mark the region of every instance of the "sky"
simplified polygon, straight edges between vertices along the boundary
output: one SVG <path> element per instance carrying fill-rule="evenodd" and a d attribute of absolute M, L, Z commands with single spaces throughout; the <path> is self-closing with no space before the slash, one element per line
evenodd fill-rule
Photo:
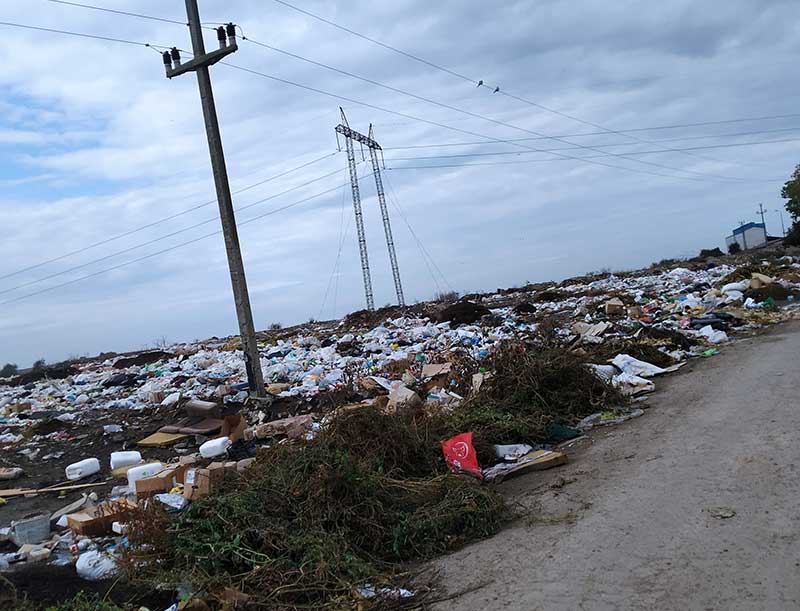
<path fill-rule="evenodd" d="M 720 245 L 740 221 L 757 221 L 757 203 L 764 203 L 769 233 L 780 235 L 780 188 L 800 159 L 800 119 L 794 61 L 800 48 L 800 5 L 790 0 L 731 0 L 724 2 L 617 0 L 394 1 L 293 0 L 293 5 L 430 63 L 420 62 L 271 0 L 199 0 L 203 23 L 236 22 L 246 38 L 233 56 L 210 68 L 256 327 L 340 317 L 365 305 L 349 178 L 334 132 L 342 105 L 351 128 L 366 133 L 372 123 L 385 160 L 384 180 L 405 298 L 410 303 L 449 290 L 467 293 L 561 278 L 602 269 L 631 269 Z M 0 25 L 0 188 L 0 363 L 59 359 L 237 333 L 237 325 L 195 75 L 166 79 L 158 47 L 191 48 L 186 25 L 86 9 L 46 0 L 6 0 L 0 4 L 0 21 L 148 43 L 156 48 Z M 396 302 L 374 177 L 357 148 L 359 180 L 376 306 Z M 185 22 L 181 0 L 86 0 L 87 4 Z M 258 42 L 366 79 L 370 83 L 262 46 Z M 205 30 L 206 49 L 216 48 L 215 32 Z"/>

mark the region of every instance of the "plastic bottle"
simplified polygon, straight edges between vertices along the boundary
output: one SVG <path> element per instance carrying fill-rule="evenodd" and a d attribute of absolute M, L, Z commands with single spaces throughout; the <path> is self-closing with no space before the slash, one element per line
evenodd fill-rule
<path fill-rule="evenodd" d="M 66 467 L 65 471 L 67 480 L 77 480 L 94 474 L 100 471 L 100 461 L 96 458 L 88 458 L 73 464 Z"/>
<path fill-rule="evenodd" d="M 163 466 L 159 461 L 133 467 L 129 470 L 127 474 L 129 490 L 134 492 L 135 488 L 135 482 L 143 478 L 149 477 L 158 473 L 163 470 Z"/>
<path fill-rule="evenodd" d="M 126 466 L 139 464 L 142 460 L 141 454 L 137 451 L 122 451 L 118 452 L 112 452 L 110 456 L 110 466 L 112 470 Z"/>
<path fill-rule="evenodd" d="M 210 440 L 202 444 L 198 450 L 203 458 L 210 458 L 221 455 L 226 452 L 227 448 L 232 444 L 228 437 L 222 437 Z"/>

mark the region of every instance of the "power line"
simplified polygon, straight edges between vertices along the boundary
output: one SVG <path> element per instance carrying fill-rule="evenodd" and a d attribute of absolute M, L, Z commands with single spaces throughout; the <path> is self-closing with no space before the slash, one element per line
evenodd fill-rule
<path fill-rule="evenodd" d="M 351 219 L 348 215 L 347 229 L 345 229 L 344 218 L 345 201 L 346 197 L 347 177 L 345 177 L 342 192 L 342 196 L 340 210 L 340 218 L 337 253 L 332 271 L 328 281 L 322 303 L 319 312 L 318 318 L 322 319 L 325 306 L 327 302 L 331 287 L 334 283 L 334 279 L 339 268 L 341 256 L 347 233 L 348 233 Z M 334 296 L 333 315 L 335 317 L 335 305 L 336 299 Z M 338 294 L 338 278 L 336 278 L 336 291 Z"/>
<path fill-rule="evenodd" d="M 216 204 L 218 200 L 214 199 L 191 207 L 178 212 L 116 235 L 36 264 L 25 267 L 13 272 L 0 276 L 0 281 L 64 259 L 133 234 L 194 211 L 209 205 Z M 234 195 L 242 193 L 324 160 L 338 154 L 334 152 L 317 158 L 268 178 L 246 186 L 233 192 Z"/>
<path fill-rule="evenodd" d="M 275 2 L 320 21 L 377 45 L 429 66 L 448 73 L 452 75 L 475 84 L 476 81 L 468 77 L 424 59 L 377 40 L 329 20 L 310 12 L 295 6 L 283 0 L 274 0 Z"/>
<path fill-rule="evenodd" d="M 531 163 L 543 163 L 548 162 L 563 161 L 563 159 L 535 159 L 533 160 L 505 161 L 465 164 L 444 164 L 420 166 L 406 166 L 390 167 L 386 169 L 388 170 L 432 169 L 437 168 L 451 168 L 477 166 L 504 165 L 511 165 Z M 747 145 L 782 143 L 799 141 L 797 139 L 785 139 L 762 142 L 750 143 L 734 143 L 712 147 L 693 147 L 686 150 L 700 150 L 710 148 L 716 148 L 742 146 Z M 661 153 L 666 150 L 657 150 L 655 151 L 643 151 L 635 154 L 640 154 Z M 605 155 L 600 154 L 585 157 L 588 158 L 602 157 Z M 415 159 L 434 159 L 437 157 L 419 157 Z M 773 182 L 782 179 L 776 178 L 769 181 Z M 405 158 L 410 161 L 416 158 Z"/>
<path fill-rule="evenodd" d="M 0 26 L 17 27 L 17 28 L 54 33 L 79 37 L 127 44 L 152 48 L 157 49 L 167 49 L 172 47 L 156 45 L 149 43 L 91 34 L 82 33 L 66 30 L 57 29 L 10 22 L 0 21 Z"/>
<path fill-rule="evenodd" d="M 33 285 L 89 266 L 152 244 L 218 220 L 218 217 L 213 217 L 178 230 L 115 252 L 49 275 L 41 278 L 23 283 L 10 288 L 0 290 L 0 295 Z M 340 169 L 329 173 L 265 198 L 238 208 L 237 212 L 256 206 L 324 179 L 341 172 Z"/>
<path fill-rule="evenodd" d="M 332 97 L 393 114 L 448 129 L 498 142 L 502 140 L 471 131 L 453 127 L 437 122 L 394 111 L 370 104 L 283 79 L 261 72 L 239 66 L 226 62 L 220 62 L 225 65 L 280 82 Z M 62 30 L 57 30 L 0 21 L 0 25 L 5 25 L 99 39 L 157 48 L 168 48 L 145 43 L 85 34 Z M 620 169 L 631 172 L 640 173 L 669 178 L 679 178 L 687 180 L 696 180 L 689 177 L 669 175 L 589 160 L 589 163 L 615 169 Z M 636 162 L 656 166 L 675 171 L 697 174 L 706 176 L 701 173 L 644 161 L 632 159 Z M 543 134 L 508 124 L 504 125 L 545 137 Z M 571 157 L 553 153 L 559 156 L 581 161 L 581 157 Z M 513 145 L 533 150 L 537 149 L 517 143 Z M 502 125 L 505 123 L 492 119 L 484 118 Z M 617 156 L 628 159 L 623 154 Z M 592 151 L 591 147 L 585 147 Z M 724 177 L 726 181 L 730 177 Z M 569 142 L 564 143 L 573 144 Z"/>
<path fill-rule="evenodd" d="M 318 88 L 285 79 L 256 70 L 233 64 L 222 60 L 220 64 L 274 81 L 289 85 L 342 101 L 346 101 L 361 106 L 428 124 L 445 129 L 483 138 L 488 141 L 501 143 L 510 141 L 497 138 L 476 132 L 455 127 L 431 120 L 426 119 L 345 96 L 322 90 Z M 615 165 L 593 160 L 586 160 L 588 163 L 614 169 L 620 169 L 634 173 L 645 174 L 667 178 L 698 181 L 702 179 L 692 177 L 671 175 L 646 170 Z M 571 156 L 559 153 L 550 153 L 556 156 L 577 161 L 584 161 L 584 158 Z M 515 142 L 512 144 L 521 148 L 535 151 L 544 152 L 540 149 Z"/>
<path fill-rule="evenodd" d="M 47 0 L 48 2 L 59 4 L 88 9 L 110 13 L 134 17 L 156 21 L 181 25 L 189 25 L 184 21 L 182 21 L 136 13 L 124 11 L 70 1 L 62 0 Z"/>
<path fill-rule="evenodd" d="M 631 132 L 636 131 L 651 131 L 673 129 L 735 123 L 800 117 L 800 114 L 792 114 L 788 115 L 777 115 L 762 117 L 732 119 L 719 121 L 709 121 L 705 122 L 635 128 L 621 131 Z M 384 147 L 384 151 L 426 148 L 434 148 L 468 146 L 492 144 L 492 142 L 482 141 L 471 141 L 467 142 L 453 142 Z M 713 138 L 731 135 L 747 135 L 782 130 L 762 130 L 751 132 L 744 132 L 740 134 L 723 134 L 673 138 L 668 140 L 680 140 L 694 138 Z M 601 135 L 605 135 L 605 132 L 583 132 L 585 133 L 567 134 L 559 136 L 565 138 L 585 137 Z M 517 142 L 550 139 L 546 137 L 531 137 L 529 138 L 520 138 L 499 140 L 498 142 Z M 657 139 L 650 142 L 656 143 L 667 139 Z M 788 131 L 800 128 L 783 128 Z"/>
<path fill-rule="evenodd" d="M 476 82 L 474 79 L 372 38 L 281 0 L 274 0 L 280 4 L 397 53 L 472 83 Z M 557 115 L 604 130 L 591 135 L 611 133 L 644 143 L 651 143 L 655 141 L 631 136 L 632 132 L 656 128 L 623 129 L 617 130 L 606 127 L 557 110 L 488 85 L 481 80 L 479 85 L 493 91 Z M 349 72 L 301 56 L 255 40 L 241 34 L 243 39 L 274 51 L 339 73 L 354 78 L 401 93 L 415 97 L 421 101 L 442 105 L 436 102 Z M 134 17 L 182 25 L 187 25 L 185 21 L 176 20 L 138 13 L 124 11 L 64 0 L 47 0 L 54 3 Z M 94 36 L 59 30 L 52 30 L 60 33 L 99 38 Z M 547 136 L 541 135 L 536 138 L 546 139 L 572 137 L 570 136 Z M 153 46 L 148 44 L 109 38 L 108 40 Z M 731 121 L 706 122 L 707 125 L 723 123 Z M 15 25 L 37 29 L 32 26 L 5 23 L 5 25 Z M 667 152 L 689 152 L 678 148 Z M 784 115 L 770 118 L 783 118 L 798 115 Z M 678 171 L 691 172 L 680 168 L 669 168 Z M 675 126 L 668 126 L 657 129 L 671 128 Z M 456 109 L 445 104 L 445 108 Z M 688 124 L 693 127 L 699 124 Z"/>
<path fill-rule="evenodd" d="M 386 159 L 389 161 L 402 161 L 436 159 L 464 158 L 475 157 L 505 155 L 522 155 L 529 154 L 534 151 L 500 151 L 496 152 L 472 153 L 449 155 L 419 156 L 409 157 L 392 157 Z M 698 146 L 681 148 L 680 151 L 689 151 L 713 149 L 738 147 L 769 144 L 779 143 L 794 142 L 800 140 L 800 138 L 789 138 L 787 139 L 733 143 L 724 143 L 713 145 Z M 632 155 L 653 154 L 669 152 L 676 149 L 657 149 L 659 150 L 632 151 L 625 154 Z M 620 143 L 613 144 L 597 145 L 597 147 L 620 146 L 631 146 L 630 144 Z M 563 148 L 559 149 L 543 149 L 548 152 L 559 150 L 574 150 L 574 148 Z M 557 161 L 557 159 L 541 159 L 536 161 Z M 587 156 L 586 158 L 601 157 L 606 155 Z"/>
<path fill-rule="evenodd" d="M 0 302 L 0 306 L 16 302 L 47 292 L 107 273 L 135 263 L 155 257 L 182 247 L 222 233 L 222 230 L 215 231 L 144 256 L 107 268 L 94 272 L 90 274 L 49 287 L 12 299 Z M 265 213 L 237 223 L 237 227 L 253 222 L 299 205 L 341 188 L 338 184 L 336 187 L 331 188 L 295 202 L 272 210 Z"/>
<path fill-rule="evenodd" d="M 435 267 L 444 282 L 448 287 L 450 291 L 454 291 L 452 287 L 434 259 L 427 250 L 421 240 L 413 229 L 406 215 L 400 205 L 397 195 L 390 178 L 387 175 L 386 179 L 390 189 L 391 196 L 390 200 L 392 204 L 401 216 L 410 233 L 417 244 L 425 264 L 436 286 L 439 293 L 442 293 L 441 288 L 434 274 L 428 261 Z"/>
<path fill-rule="evenodd" d="M 551 137 L 534 130 L 527 129 L 511 123 L 490 117 L 441 102 L 365 77 L 302 56 L 255 40 L 243 35 L 243 39 L 257 45 L 311 64 L 388 90 L 397 93 L 475 118 L 541 137 L 547 138 L 589 150 L 598 150 L 590 145 L 575 143 L 559 137 Z M 654 162 L 631 159 L 638 163 L 668 170 L 693 174 L 698 176 L 709 177 L 726 180 L 741 180 L 736 178 L 722 176 L 676 167 Z M 629 155 L 622 153 L 610 153 L 609 156 L 630 159 Z M 643 141 L 643 140 L 627 135 L 635 140 Z"/>
<path fill-rule="evenodd" d="M 473 84 L 477 84 L 491 91 L 530 105 L 545 111 L 585 124 L 601 129 L 608 133 L 619 134 L 631 139 L 646 142 L 648 141 L 624 132 L 610 129 L 606 127 L 548 107 L 541 104 L 501 90 L 499 86 L 492 86 L 484 83 L 483 79 L 475 79 L 405 51 L 382 42 L 324 18 L 319 15 L 295 6 L 284 0 L 274 0 L 279 4 L 301 13 L 384 48 Z"/>

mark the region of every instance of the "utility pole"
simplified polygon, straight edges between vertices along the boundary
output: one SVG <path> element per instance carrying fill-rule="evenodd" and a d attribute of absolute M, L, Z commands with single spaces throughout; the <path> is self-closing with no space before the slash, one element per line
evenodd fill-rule
<path fill-rule="evenodd" d="M 163 54 L 166 76 L 170 78 L 192 71 L 196 72 L 203 113 L 224 238 L 250 393 L 258 398 L 266 396 L 245 274 L 221 138 L 209 71 L 209 66 L 237 50 L 235 26 L 231 23 L 216 28 L 219 48 L 206 54 L 197 0 L 185 0 L 188 24 L 190 31 L 194 57 L 182 65 L 179 50 L 175 48 Z"/>
<path fill-rule="evenodd" d="M 775 209 L 774 212 L 778 212 L 780 217 L 782 233 L 782 235 L 785 239 L 786 233 L 782 211 L 782 209 Z"/>
<path fill-rule="evenodd" d="M 398 304 L 403 307 L 405 303 L 386 199 L 381 174 L 381 164 L 378 159 L 378 151 L 382 152 L 382 147 L 373 139 L 373 129 L 371 124 L 369 130 L 369 135 L 365 135 L 350 128 L 343 110 L 340 106 L 342 122 L 335 129 L 337 136 L 337 144 L 339 133 L 344 136 L 350 171 L 351 183 L 361 257 L 361 261 L 368 309 L 374 309 L 374 299 L 372 291 L 370 272 L 367 254 L 359 189 L 356 171 L 354 147 L 353 141 L 359 142 L 362 146 L 362 158 L 364 145 L 369 149 L 378 198 L 379 202 Z"/>
<path fill-rule="evenodd" d="M 383 161 L 383 153 L 379 144 L 374 140 L 373 133 L 373 127 L 370 123 L 368 137 L 368 141 L 375 145 L 368 145 L 376 186 L 376 190 L 379 202 L 392 272 L 399 307 L 400 306 L 405 306 L 405 302 L 391 227 L 381 174 L 381 164 L 378 163 L 377 151 L 381 150 L 381 161 Z"/>
<path fill-rule="evenodd" d="M 359 247 L 362 272 L 367 309 L 374 310 L 374 300 L 363 219 L 354 149 L 353 138 L 350 132 L 355 133 L 350 128 L 343 110 L 340 106 L 342 123 L 335 128 L 336 133 L 344 134 L 351 185 L 352 195 Z"/>
<path fill-rule="evenodd" d="M 766 210 L 764 208 L 762 203 L 759 203 L 759 209 L 756 214 L 760 214 L 762 220 L 762 224 L 764 225 L 765 234 L 766 236 L 766 231 L 765 214 Z"/>

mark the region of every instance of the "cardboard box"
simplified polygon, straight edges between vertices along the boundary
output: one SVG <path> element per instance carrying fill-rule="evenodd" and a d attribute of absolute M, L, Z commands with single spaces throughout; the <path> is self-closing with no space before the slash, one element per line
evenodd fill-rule
<path fill-rule="evenodd" d="M 220 432 L 220 437 L 224 437 L 226 436 L 234 443 L 243 438 L 247 425 L 245 418 L 240 415 L 233 415 L 231 416 L 227 416 L 223 419 L 223 423 Z"/>
<path fill-rule="evenodd" d="M 621 316 L 625 314 L 625 305 L 620 299 L 615 297 L 611 299 L 605 303 L 605 312 L 607 316 Z"/>
<path fill-rule="evenodd" d="M 119 521 L 125 512 L 135 507 L 135 503 L 125 500 L 103 503 L 94 507 L 87 508 L 79 512 L 67 515 L 67 526 L 77 534 L 90 537 L 101 536 L 111 533 L 113 522 Z"/>
<path fill-rule="evenodd" d="M 184 483 L 184 497 L 188 500 L 194 500 L 201 498 L 210 494 L 212 488 L 210 475 L 208 469 L 191 468 L 186 471 Z"/>
<path fill-rule="evenodd" d="M 213 462 L 207 466 L 207 470 L 212 488 L 213 488 L 219 485 L 224 481 L 225 475 L 225 467 L 224 463 L 220 462 Z"/>
<path fill-rule="evenodd" d="M 221 409 L 217 403 L 206 401 L 193 399 L 186 402 L 184 406 L 186 413 L 189 417 L 200 418 L 218 418 Z"/>
<path fill-rule="evenodd" d="M 165 468 L 164 470 L 150 477 L 142 478 L 135 482 L 135 492 L 138 498 L 144 498 L 158 493 L 167 492 L 176 485 L 179 468 Z"/>
<path fill-rule="evenodd" d="M 253 457 L 249 458 L 243 459 L 236 463 L 236 470 L 240 473 L 244 471 L 248 468 L 257 460 Z"/>

